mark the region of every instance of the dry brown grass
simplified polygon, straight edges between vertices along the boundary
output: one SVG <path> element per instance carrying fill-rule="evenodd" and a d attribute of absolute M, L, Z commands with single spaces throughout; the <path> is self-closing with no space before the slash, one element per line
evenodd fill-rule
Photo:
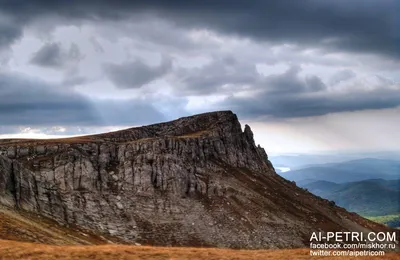
<path fill-rule="evenodd" d="M 0 139 L 0 145 L 5 146 L 30 146 L 47 145 L 68 144 L 85 143 L 89 143 L 98 141 L 101 142 L 105 142 L 104 138 L 105 136 L 107 140 L 107 136 L 108 134 L 91 135 L 71 137 L 64 138 L 48 139 Z M 196 138 L 205 135 L 210 132 L 207 130 L 203 130 L 205 131 L 200 131 L 187 134 L 180 136 L 169 136 L 172 138 Z M 132 143 L 139 142 L 156 140 L 158 137 L 150 137 L 148 138 L 143 138 L 135 140 L 130 140 L 123 143 Z"/>
<path fill-rule="evenodd" d="M 103 238 L 87 232 L 60 226 L 55 222 L 45 218 L 0 206 L 0 259 L 36 259 L 40 260 L 53 259 L 141 259 L 168 260 L 187 260 L 191 259 L 216 260 L 275 259 L 327 259 L 327 257 L 309 257 L 309 249 L 267 250 L 240 250 L 209 248 L 177 247 L 162 247 L 140 246 L 113 244 L 106 244 L 109 240 Z M 399 259 L 399 256 L 392 253 L 383 258 L 390 260 Z M 356 259 L 382 259 L 377 257 L 366 258 L 360 257 Z M 80 244 L 104 244 L 102 245 L 78 245 Z M 344 258 L 336 257 L 333 259 L 348 259 Z"/>
<path fill-rule="evenodd" d="M 0 140 L 0 145 L 5 146 L 29 146 L 48 145 L 69 144 L 94 142 L 97 140 L 92 136 L 79 136 L 77 137 L 60 138 L 52 139 L 6 139 Z"/>
<path fill-rule="evenodd" d="M 15 242 L 15 241 L 0 240 L 0 259 L 36 259 L 40 260 L 55 259 L 141 259 L 164 260 L 190 260 L 194 259 L 205 260 L 233 260 L 256 259 L 328 259 L 328 257 L 310 257 L 308 249 L 269 250 L 237 250 L 209 248 L 191 248 L 138 246 L 116 245 L 84 246 L 54 246 L 39 244 Z M 399 259 L 399 254 L 391 253 L 382 258 L 392 260 Z M 355 259 L 383 259 L 376 257 L 358 257 Z M 334 259 L 340 260 L 349 258 L 335 257 Z"/>
<path fill-rule="evenodd" d="M 0 239 L 11 240 L 25 242 L 32 242 L 57 245 L 80 245 L 84 244 L 88 245 L 93 244 L 108 244 L 108 238 L 104 238 L 86 231 L 76 228 L 61 226 L 56 222 L 47 218 L 21 211 L 16 211 L 10 208 L 6 207 L 0 205 Z"/>
<path fill-rule="evenodd" d="M 203 136 L 209 133 L 211 131 L 207 130 L 202 130 L 204 131 L 200 131 L 189 133 L 184 135 L 178 136 L 175 137 L 177 138 L 195 138 Z"/>

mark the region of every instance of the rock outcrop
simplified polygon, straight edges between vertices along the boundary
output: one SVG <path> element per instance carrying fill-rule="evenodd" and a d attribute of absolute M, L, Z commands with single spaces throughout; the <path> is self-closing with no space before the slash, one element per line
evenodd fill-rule
<path fill-rule="evenodd" d="M 130 243 L 135 242 L 154 245 L 209 246 L 244 248 L 267 248 L 300 247 L 307 245 L 311 232 L 347 230 L 356 231 L 381 230 L 385 228 L 335 206 L 301 189 L 276 174 L 264 149 L 254 143 L 253 133 L 247 124 L 243 132 L 236 115 L 229 111 L 222 111 L 182 118 L 174 121 L 98 135 L 55 140 L 0 140 L 0 203 L 46 216 L 64 224 L 74 225 L 100 233 L 111 235 Z"/>

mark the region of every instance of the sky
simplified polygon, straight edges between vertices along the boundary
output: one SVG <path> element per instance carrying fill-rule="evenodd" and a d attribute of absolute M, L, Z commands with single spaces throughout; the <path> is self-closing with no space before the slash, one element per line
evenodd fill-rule
<path fill-rule="evenodd" d="M 218 110 L 231 110 L 238 115 L 241 122 L 252 127 L 256 139 L 270 154 L 302 152 L 399 150 L 400 141 L 400 0 L 306 0 L 302 1 L 292 0 L 267 1 L 261 0 L 184 0 L 113 1 L 99 0 L 0 0 L 0 138 L 19 137 L 34 137 L 38 138 L 98 133 L 170 120 L 194 114 Z"/>

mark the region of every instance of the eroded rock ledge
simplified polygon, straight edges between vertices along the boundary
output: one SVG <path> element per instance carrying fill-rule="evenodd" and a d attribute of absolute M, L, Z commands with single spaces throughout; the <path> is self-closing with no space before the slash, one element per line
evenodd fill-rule
<path fill-rule="evenodd" d="M 0 140 L 0 203 L 44 215 L 65 224 L 72 224 L 98 232 L 112 235 L 130 242 L 137 242 L 158 245 L 193 245 L 247 248 L 298 247 L 306 245 L 310 231 L 319 228 L 347 229 L 356 226 L 363 228 L 355 219 L 344 225 L 343 219 L 357 218 L 338 208 L 332 207 L 324 200 L 315 197 L 276 175 L 264 149 L 256 145 L 250 127 L 246 125 L 243 132 L 236 115 L 229 111 L 222 111 L 182 118 L 174 121 L 98 135 L 64 139 L 46 140 Z"/>

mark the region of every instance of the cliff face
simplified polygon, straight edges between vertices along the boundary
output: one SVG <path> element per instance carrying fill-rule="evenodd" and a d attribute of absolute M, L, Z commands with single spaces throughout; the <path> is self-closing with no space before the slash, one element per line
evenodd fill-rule
<path fill-rule="evenodd" d="M 44 215 L 64 224 L 71 224 L 97 232 L 112 235 L 129 242 L 136 242 L 157 245 L 170 245 L 215 246 L 249 248 L 298 247 L 306 245 L 312 231 L 325 230 L 350 230 L 354 231 L 379 230 L 383 228 L 334 206 L 327 201 L 316 197 L 280 177 L 275 173 L 264 149 L 255 145 L 251 128 L 246 125 L 243 132 L 236 115 L 229 111 L 223 111 L 182 118 L 174 121 L 99 135 L 55 140 L 0 140 L 0 203 Z"/>

